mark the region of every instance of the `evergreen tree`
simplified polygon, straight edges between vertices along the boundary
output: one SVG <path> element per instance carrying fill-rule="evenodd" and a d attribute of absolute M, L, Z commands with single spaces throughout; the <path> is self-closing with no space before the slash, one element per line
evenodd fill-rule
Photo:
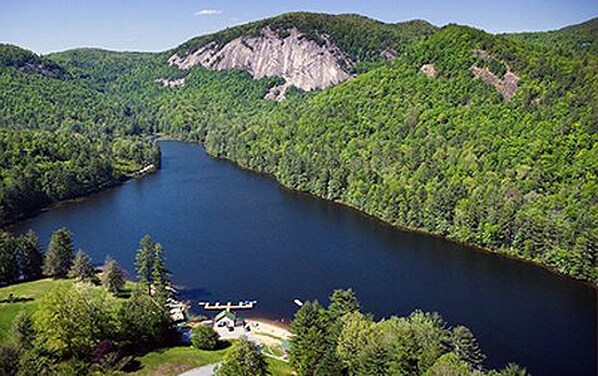
<path fill-rule="evenodd" d="M 316 302 L 310 302 L 308 301 L 298 310 L 291 325 L 291 331 L 293 335 L 290 342 L 291 346 L 289 352 L 291 365 L 302 375 L 313 375 L 323 373 L 338 367 L 331 367 L 329 353 L 330 350 L 334 348 L 334 343 L 331 343 L 327 325 L 328 323 L 325 310 Z M 322 365 L 329 365 L 326 369 Z"/>
<path fill-rule="evenodd" d="M 19 271 L 19 267 L 16 242 L 12 234 L 8 232 L 2 232 L 0 235 L 0 285 L 4 285 L 13 283 L 18 280 L 20 272 Z"/>
<path fill-rule="evenodd" d="M 361 352 L 359 358 L 359 370 L 358 374 L 363 375 L 390 376 L 389 366 L 390 356 L 388 346 L 386 346 L 383 339 L 384 337 L 384 333 L 376 331 L 373 332 L 367 345 Z"/>
<path fill-rule="evenodd" d="M 157 242 L 154 246 L 153 258 L 152 263 L 152 282 L 156 285 L 170 286 L 170 278 L 169 273 L 166 267 L 165 258 L 165 253 L 163 247 Z"/>
<path fill-rule="evenodd" d="M 356 374 L 359 368 L 360 354 L 368 344 L 372 325 L 372 321 L 365 315 L 358 311 L 346 314 L 342 319 L 343 323 L 341 332 L 338 338 L 336 348 L 336 352 L 343 365 L 348 369 L 350 374 Z"/>
<path fill-rule="evenodd" d="M 0 343 L 0 375 L 7 376 L 11 376 L 16 375 L 19 368 L 19 352 L 17 348 L 13 345 L 9 343 Z"/>
<path fill-rule="evenodd" d="M 20 257 L 21 271 L 23 279 L 27 281 L 37 279 L 42 276 L 43 256 L 39 243 L 38 237 L 33 230 L 29 230 L 26 234 L 20 236 L 17 241 Z"/>
<path fill-rule="evenodd" d="M 334 290 L 330 297 L 331 302 L 328 308 L 328 313 L 331 319 L 331 320 L 335 321 L 339 319 L 343 316 L 348 313 L 355 312 L 360 310 L 360 304 L 353 289 L 350 288 L 345 290 L 340 289 Z"/>
<path fill-rule="evenodd" d="M 149 235 L 145 235 L 140 241 L 139 247 L 136 254 L 135 264 L 136 266 L 136 271 L 138 282 L 145 286 L 148 291 L 152 282 L 152 269 L 154 250 L 154 243 Z"/>
<path fill-rule="evenodd" d="M 43 271 L 45 275 L 57 278 L 62 278 L 66 277 L 71 266 L 73 257 L 72 233 L 64 227 L 55 231 L 52 235 L 46 256 L 44 262 L 44 267 Z"/>
<path fill-rule="evenodd" d="M 74 278 L 78 280 L 92 283 L 96 281 L 95 269 L 93 268 L 91 260 L 89 256 L 83 251 L 79 250 L 76 254 L 72 265 L 69 272 L 69 277 Z"/>
<path fill-rule="evenodd" d="M 33 345 L 35 337 L 35 332 L 33 324 L 31 317 L 28 313 L 24 312 L 20 312 L 13 321 L 12 326 L 12 339 L 19 350 L 23 351 L 31 349 Z"/>
<path fill-rule="evenodd" d="M 268 375 L 267 362 L 258 345 L 248 340 L 246 337 L 242 336 L 233 347 L 225 356 L 220 366 L 215 373 L 218 376 L 259 376 Z"/>
<path fill-rule="evenodd" d="M 466 362 L 476 369 L 481 369 L 486 356 L 482 352 L 478 345 L 477 341 L 469 329 L 463 326 L 457 326 L 452 329 L 452 334 L 451 338 L 453 351 L 460 359 Z"/>
<path fill-rule="evenodd" d="M 344 315 L 354 312 L 358 312 L 360 308 L 360 304 L 353 290 L 349 288 L 345 290 L 340 289 L 334 290 L 330 297 L 330 303 L 328 307 L 328 315 L 330 319 L 330 328 L 331 340 L 335 342 L 340 334 L 343 323 L 341 319 Z"/>
<path fill-rule="evenodd" d="M 108 257 L 104 265 L 104 271 L 102 275 L 102 284 L 111 292 L 115 294 L 119 292 L 124 286 L 126 281 L 125 280 L 124 272 L 120 268 L 116 261 Z"/>
<path fill-rule="evenodd" d="M 529 375 L 529 374 L 526 369 L 514 363 L 509 363 L 505 368 L 499 371 L 495 371 L 493 370 L 489 372 L 489 376 L 525 376 Z"/>

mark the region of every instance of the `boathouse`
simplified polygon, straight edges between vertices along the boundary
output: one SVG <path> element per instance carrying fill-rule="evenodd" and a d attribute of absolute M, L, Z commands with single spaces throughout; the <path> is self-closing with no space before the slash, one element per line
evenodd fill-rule
<path fill-rule="evenodd" d="M 218 313 L 214 319 L 214 325 L 218 327 L 226 327 L 245 326 L 245 321 L 242 317 L 237 317 L 233 311 L 225 310 Z"/>

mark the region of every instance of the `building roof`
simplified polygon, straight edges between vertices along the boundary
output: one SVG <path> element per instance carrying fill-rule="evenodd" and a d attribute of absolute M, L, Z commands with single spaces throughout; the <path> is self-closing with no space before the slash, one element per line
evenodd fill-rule
<path fill-rule="evenodd" d="M 231 320 L 235 321 L 237 317 L 236 316 L 233 312 L 225 310 L 224 310 L 215 316 L 214 320 L 215 322 L 219 321 L 224 318 L 227 318 Z"/>

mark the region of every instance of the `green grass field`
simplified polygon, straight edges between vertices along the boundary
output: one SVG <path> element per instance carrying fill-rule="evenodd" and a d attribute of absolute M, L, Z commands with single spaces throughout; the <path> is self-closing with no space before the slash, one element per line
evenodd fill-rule
<path fill-rule="evenodd" d="M 183 347 L 175 347 L 163 349 L 151 352 L 137 359 L 140 363 L 140 369 L 134 373 L 136 375 L 151 376 L 166 375 L 164 376 L 177 375 L 188 370 L 221 361 L 224 356 L 231 347 L 216 351 L 208 351 L 198 350 L 189 346 Z M 269 370 L 273 376 L 281 376 L 294 375 L 292 368 L 285 362 L 271 358 L 267 358 Z"/>
<path fill-rule="evenodd" d="M 286 362 L 271 358 L 267 359 L 268 364 L 268 368 L 271 374 L 275 376 L 284 376 L 295 375 L 295 373 L 291 366 Z"/>
<path fill-rule="evenodd" d="M 40 300 L 42 296 L 51 290 L 64 286 L 69 286 L 75 283 L 74 280 L 66 279 L 60 279 L 56 280 L 50 279 L 43 279 L 30 282 L 26 282 L 0 288 L 0 343 L 9 339 L 12 322 L 15 317 L 19 312 L 24 311 L 31 314 L 36 311 Z M 119 297 L 123 299 L 127 298 L 130 294 L 133 287 L 133 282 L 127 281 L 125 287 Z M 7 301 L 12 293 L 13 302 Z"/>
<path fill-rule="evenodd" d="M 219 362 L 229 349 L 225 349 L 216 351 L 202 351 L 189 346 L 183 347 L 175 347 L 163 349 L 151 352 L 137 359 L 141 364 L 141 369 L 133 374 L 137 375 L 176 375 L 190 369 L 217 362 Z"/>
<path fill-rule="evenodd" d="M 35 312 L 38 306 L 40 298 L 46 293 L 51 290 L 61 286 L 65 286 L 73 284 L 73 280 L 60 280 L 44 279 L 31 282 L 22 283 L 6 287 L 0 288 L 0 342 L 9 339 L 12 322 L 15 317 L 19 312 L 24 311 L 30 313 Z M 11 303 L 6 301 L 11 293 L 16 301 Z"/>

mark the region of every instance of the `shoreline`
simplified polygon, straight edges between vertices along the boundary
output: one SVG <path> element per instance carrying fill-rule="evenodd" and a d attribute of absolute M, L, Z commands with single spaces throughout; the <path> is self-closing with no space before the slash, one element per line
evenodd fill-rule
<path fill-rule="evenodd" d="M 506 250 L 486 248 L 478 245 L 466 243 L 459 240 L 424 230 L 406 227 L 392 223 L 373 214 L 363 211 L 356 207 L 343 201 L 331 200 L 310 193 L 285 186 L 278 180 L 274 174 L 257 171 L 240 164 L 236 160 L 210 154 L 201 142 L 187 139 L 183 136 L 177 136 L 158 134 L 154 137 L 154 141 L 181 142 L 199 145 L 210 158 L 227 163 L 231 163 L 237 168 L 247 172 L 272 179 L 278 187 L 291 193 L 317 199 L 329 204 L 337 205 L 346 208 L 375 221 L 379 224 L 404 232 L 429 236 L 463 246 L 473 251 L 496 257 L 503 257 L 518 262 L 522 262 L 541 269 L 566 280 L 572 281 L 598 292 L 598 283 L 573 277 L 539 261 L 520 257 L 510 253 Z M 81 196 L 57 201 L 40 208 L 35 211 L 10 220 L 0 225 L 0 229 L 10 230 L 16 224 L 50 210 L 75 203 L 82 202 L 96 194 L 118 186 L 134 179 L 138 179 L 156 172 L 160 169 L 159 165 L 138 175 L 137 174 L 147 168 L 149 165 L 123 179 L 97 188 Z"/>
<path fill-rule="evenodd" d="M 36 210 L 23 214 L 15 218 L 8 220 L 0 225 L 0 229 L 5 230 L 9 230 L 17 224 L 24 221 L 35 217 L 43 213 L 59 208 L 86 201 L 93 196 L 125 184 L 130 181 L 142 178 L 160 171 L 160 167 L 154 164 L 150 164 L 135 172 L 130 175 L 125 176 L 113 182 L 101 185 L 80 196 L 59 200 L 48 204 L 36 209 Z"/>
<path fill-rule="evenodd" d="M 544 270 L 560 278 L 579 283 L 584 286 L 598 292 L 598 283 L 573 277 L 556 269 L 555 268 L 532 259 L 523 258 L 510 253 L 506 250 L 486 248 L 478 245 L 463 242 L 459 240 L 435 233 L 422 229 L 411 228 L 392 223 L 375 215 L 364 211 L 348 203 L 341 201 L 327 199 L 313 194 L 309 192 L 299 190 L 285 186 L 278 180 L 274 174 L 254 170 L 240 164 L 235 160 L 219 156 L 215 156 L 209 153 L 201 142 L 186 139 L 180 136 L 161 136 L 156 138 L 157 141 L 167 141 L 182 142 L 199 145 L 210 158 L 224 162 L 231 163 L 236 167 L 247 172 L 270 178 L 281 188 L 291 193 L 303 195 L 323 201 L 329 204 L 339 205 L 356 212 L 378 222 L 378 223 L 403 232 L 424 235 L 447 241 L 466 247 L 472 251 L 484 253 L 484 254 L 499 257 L 504 257 L 511 260 L 524 263 Z"/>
<path fill-rule="evenodd" d="M 290 325 L 290 320 L 289 323 L 283 322 L 280 320 L 276 320 L 262 317 L 260 316 L 256 316 L 258 317 L 247 318 L 246 321 L 248 323 L 257 323 L 263 325 L 269 326 L 288 332 L 290 336 L 290 332 L 291 328 Z"/>

